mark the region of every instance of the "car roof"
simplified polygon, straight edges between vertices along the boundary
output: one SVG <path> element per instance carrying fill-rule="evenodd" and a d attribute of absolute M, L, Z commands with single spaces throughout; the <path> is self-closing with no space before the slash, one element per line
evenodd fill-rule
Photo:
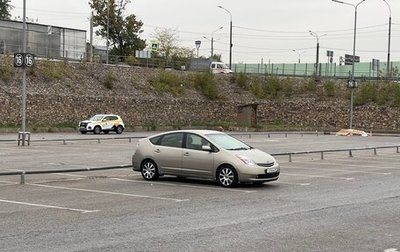
<path fill-rule="evenodd" d="M 207 135 L 208 134 L 226 134 L 220 131 L 212 130 L 202 130 L 188 129 L 186 130 L 178 130 L 162 132 L 155 135 L 149 136 L 152 137 L 153 137 L 166 134 L 175 133 L 192 133 L 197 134 L 203 136 Z"/>
<path fill-rule="evenodd" d="M 119 115 L 113 114 L 97 114 L 94 116 L 117 116 Z"/>

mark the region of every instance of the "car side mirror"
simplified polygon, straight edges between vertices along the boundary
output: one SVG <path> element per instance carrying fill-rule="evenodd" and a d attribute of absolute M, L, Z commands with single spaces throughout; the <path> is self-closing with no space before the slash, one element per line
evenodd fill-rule
<path fill-rule="evenodd" d="M 203 152 L 204 151 L 212 152 L 212 150 L 211 146 L 207 145 L 203 145 L 202 148 Z"/>

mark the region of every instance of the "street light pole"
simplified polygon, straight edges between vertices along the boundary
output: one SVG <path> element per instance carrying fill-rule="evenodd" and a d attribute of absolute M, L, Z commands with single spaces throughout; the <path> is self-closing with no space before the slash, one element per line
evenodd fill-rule
<path fill-rule="evenodd" d="M 219 30 L 223 29 L 222 25 L 221 27 L 220 27 L 212 32 L 211 35 L 211 40 L 204 36 L 202 37 L 208 40 L 210 40 L 211 50 L 211 54 L 210 58 L 212 58 L 214 55 L 214 45 L 213 47 L 214 41 L 214 33 Z"/>
<path fill-rule="evenodd" d="M 23 68 L 22 83 L 22 146 L 26 145 L 25 144 L 26 134 L 26 98 L 27 94 L 26 81 L 26 70 L 24 66 Z M 26 40 L 27 42 L 26 33 L 26 0 L 23 0 L 23 39 L 22 52 L 26 54 Z"/>
<path fill-rule="evenodd" d="M 320 36 L 316 33 L 310 30 L 309 31 L 310 35 L 314 36 L 317 40 L 316 55 L 315 73 L 316 78 L 318 75 L 319 77 L 319 38 L 327 35 L 328 34 L 324 34 Z"/>
<path fill-rule="evenodd" d="M 299 52 L 294 49 L 292 51 L 296 53 L 298 56 L 298 62 L 300 65 L 301 61 L 301 54 L 305 52 Z"/>
<path fill-rule="evenodd" d="M 109 62 L 109 20 L 110 16 L 109 9 L 110 5 L 109 4 L 109 0 L 107 0 L 107 29 L 106 34 L 107 32 L 106 50 L 106 64 L 110 63 Z"/>
<path fill-rule="evenodd" d="M 222 9 L 226 11 L 230 16 L 230 38 L 229 55 L 229 67 L 231 70 L 232 66 L 232 49 L 233 45 L 232 40 L 232 15 L 230 11 L 224 8 L 224 7 L 219 5 L 218 7 L 217 5 L 217 7 Z"/>
<path fill-rule="evenodd" d="M 354 74 L 355 66 L 354 62 L 355 58 L 356 38 L 357 17 L 357 12 L 358 6 L 362 3 L 366 1 L 364 0 L 360 1 L 359 3 L 355 5 L 350 3 L 345 2 L 336 0 L 331 1 L 336 2 L 341 4 L 348 5 L 354 7 L 354 28 L 353 47 L 352 66 L 352 70 L 350 78 L 351 97 L 350 108 L 350 121 L 349 125 L 351 130 L 353 126 L 353 112 L 354 94 L 355 83 Z"/>
<path fill-rule="evenodd" d="M 388 41 L 388 45 L 387 62 L 387 77 L 390 78 L 391 76 L 390 56 L 390 52 L 391 38 L 391 7 L 387 1 L 386 0 L 382 0 L 385 2 L 389 9 L 389 24 Z"/>

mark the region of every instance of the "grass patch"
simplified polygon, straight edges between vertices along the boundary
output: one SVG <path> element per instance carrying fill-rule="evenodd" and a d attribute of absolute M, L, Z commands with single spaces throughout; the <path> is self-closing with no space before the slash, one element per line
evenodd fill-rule
<path fill-rule="evenodd" d="M 50 61 L 47 61 L 43 62 L 43 66 L 44 64 L 43 72 L 45 79 L 49 81 L 56 80 L 61 80 L 65 75 L 67 67 L 65 63 L 63 62 Z"/>
<path fill-rule="evenodd" d="M 160 69 L 159 75 L 149 80 L 150 83 L 155 89 L 158 93 L 170 93 L 176 96 L 183 94 L 185 90 L 183 85 L 182 80 L 177 74 L 171 71 L 161 70 Z"/>
<path fill-rule="evenodd" d="M 16 71 L 14 67 L 13 68 L 13 63 L 11 59 L 5 58 L 7 59 L 2 60 L 0 67 L 0 77 L 2 81 L 8 82 L 12 80 L 13 80 Z"/>
<path fill-rule="evenodd" d="M 110 72 L 107 73 L 103 82 L 103 86 L 108 89 L 111 90 L 113 89 L 114 85 L 114 84 L 117 80 L 117 78 L 114 74 L 114 73 L 110 71 Z"/>
<path fill-rule="evenodd" d="M 218 98 L 219 97 L 217 83 L 213 74 L 209 72 L 204 72 L 202 73 L 196 73 L 193 78 L 194 87 L 198 90 L 200 90 L 203 95 L 208 98 L 212 100 L 214 100 Z"/>

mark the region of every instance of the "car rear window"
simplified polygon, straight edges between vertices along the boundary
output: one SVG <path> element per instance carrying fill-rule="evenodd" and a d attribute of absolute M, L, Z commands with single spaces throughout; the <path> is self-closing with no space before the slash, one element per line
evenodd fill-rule
<path fill-rule="evenodd" d="M 159 143 L 159 139 L 160 141 L 161 136 L 155 136 L 157 137 L 150 138 L 150 142 L 155 145 L 158 145 Z"/>

